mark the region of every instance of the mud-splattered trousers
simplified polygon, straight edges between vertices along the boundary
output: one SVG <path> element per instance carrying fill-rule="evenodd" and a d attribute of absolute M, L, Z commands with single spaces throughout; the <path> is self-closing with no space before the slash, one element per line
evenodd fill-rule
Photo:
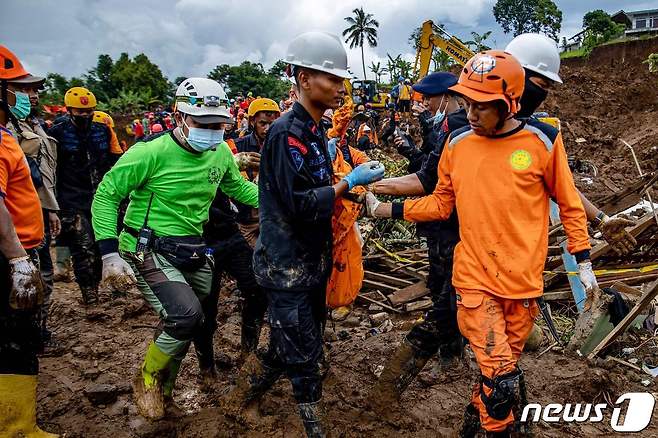
<path fill-rule="evenodd" d="M 43 210 L 44 226 L 44 233 L 45 237 L 43 246 L 38 251 L 40 263 L 41 274 L 44 281 L 44 299 L 40 311 L 40 324 L 43 337 L 46 342 L 45 336 L 49 336 L 49 332 L 47 329 L 47 323 L 48 313 L 50 308 L 54 281 L 53 261 L 50 253 L 51 235 L 50 224 L 48 214 L 48 210 Z"/>
<path fill-rule="evenodd" d="M 323 355 L 322 342 L 322 337 L 326 316 L 325 293 L 327 283 L 323 283 L 321 287 L 304 291 L 298 291 L 266 289 L 269 305 L 268 321 L 270 325 L 270 339 L 268 351 L 260 356 L 265 366 L 287 376 L 291 383 L 295 399 L 299 403 L 312 403 L 318 401 L 322 394 L 322 382 L 319 369 L 319 365 Z"/>
<path fill-rule="evenodd" d="M 491 417 L 483 398 L 492 395 L 493 389 L 491 383 L 498 377 L 517 371 L 517 362 L 539 312 L 535 299 L 509 299 L 496 296 L 482 291 L 457 288 L 458 321 L 460 331 L 468 340 L 481 371 L 483 382 L 476 384 L 473 389 L 472 404 L 478 409 L 482 427 L 488 431 L 503 431 L 514 422 L 514 411 L 510 412 L 504 419 L 498 419 Z"/>
<path fill-rule="evenodd" d="M 39 316 L 39 308 L 25 311 L 14 310 L 9 305 L 9 293 L 11 285 L 8 260 L 0 253 L 0 374 L 38 375 L 38 361 L 37 354 L 41 348 L 41 334 Z M 26 250 L 33 263 L 38 267 L 39 261 L 37 249 Z"/>
<path fill-rule="evenodd" d="M 165 384 L 165 390 L 170 394 L 180 365 L 188 350 L 191 343 L 202 331 L 206 320 L 202 304 L 208 297 L 211 291 L 212 271 L 210 263 L 206 263 L 203 267 L 196 271 L 190 272 L 180 270 L 175 267 L 163 256 L 156 252 L 148 252 L 144 254 L 122 251 L 121 255 L 131 266 L 137 278 L 137 285 L 144 298 L 151 306 L 161 319 L 163 327 L 156 332 L 155 345 L 164 353 L 173 357 L 168 380 Z"/>
<path fill-rule="evenodd" d="M 62 226 L 61 234 L 58 238 L 57 242 L 59 246 L 65 246 L 70 248 L 74 272 L 76 281 L 83 292 L 96 289 L 100 283 L 102 268 L 102 263 L 98 248 L 96 244 L 94 234 L 91 223 L 91 210 L 62 210 L 59 214 Z"/>

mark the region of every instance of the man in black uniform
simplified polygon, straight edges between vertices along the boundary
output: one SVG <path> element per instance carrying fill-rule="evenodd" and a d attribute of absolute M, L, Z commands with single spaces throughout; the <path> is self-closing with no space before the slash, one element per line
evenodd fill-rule
<path fill-rule="evenodd" d="M 459 240 L 459 228 L 456 213 L 453 213 L 448 221 L 417 224 L 417 234 L 427 238 L 430 267 L 427 285 L 430 290 L 433 305 L 420 324 L 414 326 L 386 365 L 370 397 L 372 408 L 384 410 L 397 403 L 402 393 L 432 356 L 440 352 L 440 360 L 448 366 L 461 355 L 462 343 L 456 320 L 456 305 L 451 281 L 452 273 L 452 255 L 454 247 Z M 423 144 L 420 150 L 398 135 L 395 140 L 398 147 L 407 150 L 416 149 L 424 160 L 418 172 L 401 177 L 386 179 L 374 184 L 373 193 L 395 195 L 421 195 L 432 193 L 438 181 L 438 163 L 445 140 L 451 131 L 467 125 L 466 112 L 460 108 L 459 98 L 448 89 L 458 81 L 452 73 L 439 72 L 430 74 L 413 86 L 414 90 L 422 94 L 425 108 L 419 115 L 423 132 Z"/>
<path fill-rule="evenodd" d="M 346 52 L 338 37 L 324 32 L 308 32 L 297 37 L 289 44 L 287 60 L 300 92 L 299 101 L 272 125 L 262 151 L 259 178 L 260 233 L 254 253 L 254 269 L 257 281 L 267 294 L 271 335 L 268 352 L 248 357 L 237 379 L 237 387 L 222 401 L 227 413 L 232 414 L 256 400 L 284 373 L 290 380 L 307 436 L 324 437 L 319 412 L 322 384 L 318 365 L 322 357 L 322 332 L 326 314 L 325 303 L 326 283 L 332 267 L 332 216 L 335 199 L 357 185 L 368 184 L 383 178 L 384 168 L 377 162 L 363 163 L 337 184 L 331 186 L 332 168 L 324 130 L 319 124 L 324 110 L 339 108 L 345 93 L 343 78 L 348 78 Z"/>

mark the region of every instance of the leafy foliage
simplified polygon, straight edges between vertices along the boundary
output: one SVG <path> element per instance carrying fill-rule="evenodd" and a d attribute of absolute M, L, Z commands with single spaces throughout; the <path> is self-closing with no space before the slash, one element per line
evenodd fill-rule
<path fill-rule="evenodd" d="M 374 74 L 376 78 L 376 82 L 379 83 L 381 82 L 381 76 L 385 73 L 387 72 L 387 68 L 381 66 L 381 62 L 376 62 L 378 63 L 371 62 L 371 64 L 369 67 L 370 71 Z"/>
<path fill-rule="evenodd" d="M 549 0 L 498 0 L 493 8 L 494 17 L 501 26 L 506 34 L 511 32 L 515 36 L 528 32 L 540 32 L 545 34 L 557 41 L 561 27 L 562 19 L 562 13 L 553 1 Z"/>
<path fill-rule="evenodd" d="M 653 53 L 648 56 L 647 60 L 643 61 L 643 63 L 648 64 L 649 70 L 652 73 L 658 73 L 658 53 Z"/>
<path fill-rule="evenodd" d="M 377 29 L 379 25 L 378 21 L 374 19 L 373 14 L 365 13 L 362 7 L 353 10 L 354 17 L 345 17 L 344 19 L 350 25 L 341 33 L 346 38 L 345 42 L 348 43 L 350 48 L 361 47 L 361 53 L 364 78 L 367 80 L 363 46 L 366 42 L 371 47 L 376 47 L 378 38 Z"/>
<path fill-rule="evenodd" d="M 409 44 L 417 51 L 419 47 L 420 43 L 420 39 L 422 28 L 420 25 L 419 27 L 415 28 L 411 34 L 408 39 Z M 434 33 L 441 33 L 441 30 L 444 29 L 444 25 L 433 21 L 432 26 Z"/>
<path fill-rule="evenodd" d="M 618 24 L 614 22 L 609 14 L 599 9 L 586 13 L 583 19 L 583 27 L 586 31 L 583 41 L 583 46 L 585 50 L 585 54 L 588 56 L 595 47 L 612 39 L 622 34 L 625 28 L 624 24 Z"/>
<path fill-rule="evenodd" d="M 489 38 L 493 31 L 488 31 L 481 34 L 476 33 L 478 32 L 471 32 L 471 34 L 473 39 L 465 42 L 465 44 L 475 52 L 479 52 L 492 49 L 483 43 Z"/>
<path fill-rule="evenodd" d="M 215 80 L 224 86 L 227 93 L 234 95 L 241 93 L 245 96 L 250 90 L 256 98 L 256 96 L 267 97 L 278 100 L 286 95 L 290 87 L 290 83 L 280 78 L 280 71 L 282 64 L 278 63 L 268 71 L 265 70 L 262 64 L 248 61 L 243 61 L 239 66 L 230 66 L 227 64 L 222 64 L 217 66 L 208 74 L 208 78 Z"/>

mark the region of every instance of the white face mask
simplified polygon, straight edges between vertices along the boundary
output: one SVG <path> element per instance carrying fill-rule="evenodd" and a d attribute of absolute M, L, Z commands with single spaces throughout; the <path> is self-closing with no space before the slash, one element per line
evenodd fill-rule
<path fill-rule="evenodd" d="M 446 113 L 449 103 L 449 97 L 447 100 L 444 94 L 435 115 L 430 119 L 430 122 L 434 125 L 441 124 L 445 118 L 447 114 Z M 445 106 L 442 110 L 441 107 L 444 102 L 445 99 Z"/>
<path fill-rule="evenodd" d="M 189 127 L 185 121 L 184 116 L 182 119 L 183 125 L 188 129 L 188 134 L 186 138 L 187 143 L 195 150 L 199 152 L 204 152 L 213 148 L 223 141 L 224 129 L 217 130 L 202 128 Z"/>

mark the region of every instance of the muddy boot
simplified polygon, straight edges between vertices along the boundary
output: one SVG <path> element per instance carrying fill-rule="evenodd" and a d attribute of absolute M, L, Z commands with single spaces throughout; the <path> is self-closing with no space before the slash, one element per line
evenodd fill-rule
<path fill-rule="evenodd" d="M 98 292 L 98 286 L 86 287 L 80 287 L 80 288 L 84 305 L 93 305 L 97 304 L 99 299 Z"/>
<path fill-rule="evenodd" d="M 393 356 L 386 364 L 378 381 L 371 391 L 368 398 L 369 405 L 376 414 L 383 415 L 391 415 L 391 407 L 396 407 L 403 392 L 422 369 L 429 359 L 429 355 L 424 354 L 405 339 L 395 352 Z"/>
<path fill-rule="evenodd" d="M 464 414 L 462 426 L 459 435 L 460 438 L 475 438 L 480 430 L 481 426 L 479 412 L 475 406 L 471 402 L 466 408 Z"/>
<path fill-rule="evenodd" d="M 188 414 L 181 408 L 180 408 L 171 396 L 164 396 L 164 406 L 165 414 L 167 418 L 180 418 L 185 416 Z"/>
<path fill-rule="evenodd" d="M 225 396 L 220 399 L 220 406 L 226 415 L 234 417 L 239 417 L 242 410 L 252 403 L 260 399 L 265 392 L 277 381 L 281 374 L 281 370 L 268 367 L 253 353 L 248 356 L 239 373 L 236 380 L 236 386 Z"/>
<path fill-rule="evenodd" d="M 152 341 L 147 351 L 144 363 L 132 382 L 134 395 L 134 399 L 140 414 L 146 418 L 151 419 L 160 419 L 165 416 L 163 385 L 163 374 L 171 361 L 172 357 L 163 353 Z"/>
<path fill-rule="evenodd" d="M 241 330 L 241 356 L 244 356 L 244 360 L 251 353 L 256 351 L 258 344 L 260 336 L 262 324 L 248 325 L 243 324 Z"/>
<path fill-rule="evenodd" d="M 326 436 L 323 430 L 321 418 L 322 417 L 321 412 L 320 401 L 312 403 L 299 403 L 298 405 L 299 413 L 301 418 L 308 438 L 323 438 Z"/>
<path fill-rule="evenodd" d="M 200 390 L 207 393 L 213 391 L 218 380 L 218 375 L 215 366 L 208 368 L 200 368 L 199 373 L 197 380 L 198 385 Z"/>
<path fill-rule="evenodd" d="M 36 397 L 37 375 L 30 375 L 0 374 L 0 415 L 0 436 L 5 437 L 55 438 L 60 437 L 58 435 L 45 432 L 38 427 L 36 423 Z"/>

